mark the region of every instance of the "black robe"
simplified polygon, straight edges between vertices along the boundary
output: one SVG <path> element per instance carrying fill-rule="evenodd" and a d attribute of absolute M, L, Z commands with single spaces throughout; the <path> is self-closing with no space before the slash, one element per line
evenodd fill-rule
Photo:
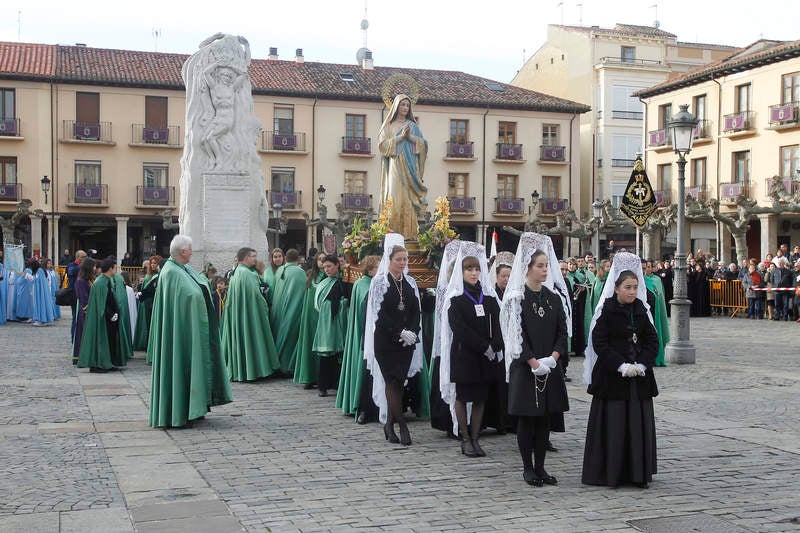
<path fill-rule="evenodd" d="M 402 294 L 403 310 L 398 309 L 401 299 L 397 288 L 398 284 L 394 281 L 391 274 L 387 273 L 389 284 L 380 308 L 375 326 L 374 337 L 374 350 L 376 359 L 386 382 L 393 379 L 404 383 L 416 345 L 405 347 L 400 343 L 400 334 L 402 330 L 409 330 L 418 336 L 417 342 L 420 342 L 420 303 L 413 289 L 404 276 L 400 284 Z"/>
<path fill-rule="evenodd" d="M 491 361 L 483 354 L 490 346 L 495 353 L 503 350 L 503 342 L 499 319 L 499 306 L 495 297 L 483 295 L 484 316 L 478 317 L 475 310 L 475 304 L 468 294 L 476 301 L 480 301 L 481 285 L 471 286 L 465 282 L 464 287 L 465 293 L 451 298 L 448 319 L 453 335 L 450 353 L 450 375 L 453 383 L 484 383 L 494 381 L 498 374 L 498 369 L 504 364 L 496 359 Z"/>

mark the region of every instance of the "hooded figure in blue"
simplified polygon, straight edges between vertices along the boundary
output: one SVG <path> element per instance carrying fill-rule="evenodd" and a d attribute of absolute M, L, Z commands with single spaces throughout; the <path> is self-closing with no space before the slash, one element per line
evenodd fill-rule
<path fill-rule="evenodd" d="M 0 261 L 0 325 L 6 324 L 7 319 L 6 315 L 8 295 L 8 273 L 3 263 Z"/>
<path fill-rule="evenodd" d="M 52 291 L 48 277 L 47 272 L 38 261 L 31 261 L 31 270 L 34 277 L 33 286 L 33 318 L 35 323 L 42 324 L 53 322 L 54 318 L 54 312 Z"/>
<path fill-rule="evenodd" d="M 15 297 L 14 314 L 17 320 L 25 322 L 32 322 L 34 313 L 34 299 L 33 294 L 34 282 L 34 278 L 31 266 L 35 262 L 38 269 L 38 262 L 31 260 L 24 272 L 15 277 L 14 285 L 15 289 Z"/>

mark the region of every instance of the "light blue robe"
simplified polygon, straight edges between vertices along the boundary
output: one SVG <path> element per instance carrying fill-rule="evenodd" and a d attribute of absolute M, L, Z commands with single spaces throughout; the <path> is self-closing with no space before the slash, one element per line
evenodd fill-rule
<path fill-rule="evenodd" d="M 6 324 L 7 305 L 8 297 L 8 272 L 5 268 L 2 262 L 0 262 L 0 276 L 3 276 L 0 280 L 0 325 Z"/>
<path fill-rule="evenodd" d="M 54 312 L 54 319 L 61 319 L 61 314 L 60 307 L 55 302 L 55 297 L 58 290 L 60 289 L 59 284 L 59 278 L 58 273 L 52 269 L 47 271 L 48 279 L 50 283 L 52 296 L 52 300 Z"/>
<path fill-rule="evenodd" d="M 33 292 L 34 296 L 33 315 L 34 321 L 44 324 L 53 322 L 54 318 L 54 305 L 51 287 L 46 271 L 42 268 L 38 268 L 33 284 L 34 288 Z"/>
<path fill-rule="evenodd" d="M 34 295 L 33 297 L 34 282 L 30 268 L 26 268 L 24 272 L 15 278 L 15 297 L 14 314 L 17 319 L 32 319 L 34 314 Z"/>

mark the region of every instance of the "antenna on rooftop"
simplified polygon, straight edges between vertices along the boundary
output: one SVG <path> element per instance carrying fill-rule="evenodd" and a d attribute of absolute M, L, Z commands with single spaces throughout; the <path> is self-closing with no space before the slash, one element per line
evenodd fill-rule
<path fill-rule="evenodd" d="M 154 28 L 152 29 L 152 33 L 154 40 L 154 51 L 158 53 L 158 41 L 161 35 L 162 30 L 159 28 Z"/>
<path fill-rule="evenodd" d="M 660 27 L 660 23 L 658 19 L 658 4 L 656 3 L 650 6 L 654 11 L 654 21 L 653 25 L 656 29 Z"/>
<path fill-rule="evenodd" d="M 19 10 L 18 13 L 18 41 L 22 42 L 21 41 L 21 10 Z"/>
<path fill-rule="evenodd" d="M 367 0 L 364 0 L 364 17 L 360 23 L 360 28 L 362 31 L 362 47 L 357 51 L 356 58 L 358 65 L 362 65 L 364 60 L 367 56 L 367 52 L 369 52 L 368 43 L 368 32 L 369 24 L 367 16 Z"/>
<path fill-rule="evenodd" d="M 560 24 L 563 25 L 564 23 L 564 3 L 563 1 L 559 1 L 557 5 L 558 8 L 560 8 Z"/>
<path fill-rule="evenodd" d="M 578 7 L 579 17 L 579 25 L 583 25 L 582 21 L 583 7 L 583 3 L 579 2 L 576 5 L 577 9 Z"/>

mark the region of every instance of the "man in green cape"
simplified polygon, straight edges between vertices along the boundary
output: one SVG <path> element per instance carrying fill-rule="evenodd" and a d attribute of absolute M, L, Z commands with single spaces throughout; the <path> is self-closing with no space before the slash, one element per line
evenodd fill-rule
<path fill-rule="evenodd" d="M 152 256 L 148 262 L 148 271 L 136 295 L 137 300 L 138 318 L 136 325 L 133 345 L 135 350 L 140 351 L 147 351 L 147 344 L 152 313 L 153 301 L 157 286 L 161 260 L 159 256 Z M 152 363 L 148 355 L 147 364 Z"/>
<path fill-rule="evenodd" d="M 260 290 L 260 277 L 255 268 L 257 253 L 253 248 L 243 247 L 237 253 L 238 266 L 231 276 L 223 314 L 221 339 L 223 357 L 226 363 L 232 381 L 251 381 L 271 375 L 280 367 L 276 349 L 272 336 L 269 319 L 269 312 L 266 301 Z"/>
<path fill-rule="evenodd" d="M 318 380 L 319 366 L 319 358 L 312 350 L 313 343 L 318 323 L 318 313 L 315 306 L 315 300 L 317 285 L 327 276 L 321 271 L 323 254 L 317 254 L 311 269 L 307 272 L 306 289 L 300 324 L 300 330 L 293 358 L 295 362 L 293 382 L 304 384 L 306 389 L 313 389 Z"/>
<path fill-rule="evenodd" d="M 596 264 L 596 275 L 590 272 L 588 293 L 586 301 L 585 318 L 585 335 L 587 340 L 588 337 L 591 321 L 600 299 L 608 272 L 610 268 L 610 262 L 607 260 L 603 260 Z"/>
<path fill-rule="evenodd" d="M 318 377 L 319 397 L 326 397 L 329 389 L 338 388 L 339 370 L 339 358 L 344 350 L 344 339 L 346 330 L 347 298 L 343 283 L 340 278 L 339 261 L 338 256 L 330 254 L 323 258 L 323 267 L 326 277 L 318 284 L 315 295 L 315 308 L 318 313 L 318 323 L 312 346 L 312 350 L 319 359 L 319 373 Z"/>
<path fill-rule="evenodd" d="M 286 253 L 286 263 L 278 268 L 275 275 L 275 285 L 273 295 L 273 304 L 270 310 L 270 323 L 280 365 L 281 373 L 292 377 L 295 365 L 294 355 L 299 336 L 305 289 L 306 273 L 298 264 L 300 260 L 299 252 L 295 249 L 289 249 Z"/>
<path fill-rule="evenodd" d="M 219 325 L 210 295 L 211 291 L 208 280 L 188 266 L 192 253 L 192 239 L 184 235 L 176 235 L 170 245 L 170 257 L 161 272 L 154 302 L 148 346 L 148 353 L 153 360 L 149 421 L 150 425 L 156 427 L 180 427 L 207 414 L 212 406 L 232 402 L 230 383 L 220 348 Z"/>
<path fill-rule="evenodd" d="M 655 296 L 655 304 L 651 310 L 655 328 L 658 334 L 659 342 L 659 349 L 654 366 L 666 366 L 665 357 L 665 347 L 670 339 L 669 324 L 666 309 L 666 299 L 662 281 L 660 277 L 653 273 L 653 261 L 643 261 L 644 279 L 647 290 Z"/>
<path fill-rule="evenodd" d="M 90 372 L 106 372 L 111 368 L 125 366 L 132 353 L 125 286 L 117 271 L 116 258 L 110 255 L 100 263 L 101 274 L 95 281 L 90 292 L 77 367 L 82 368 L 90 368 Z"/>
<path fill-rule="evenodd" d="M 567 284 L 571 291 L 573 296 L 572 307 L 572 329 L 571 348 L 577 357 L 583 357 L 587 341 L 587 333 L 584 326 L 587 297 L 588 279 L 584 257 L 579 257 L 575 258 L 571 257 L 568 260 Z"/>

